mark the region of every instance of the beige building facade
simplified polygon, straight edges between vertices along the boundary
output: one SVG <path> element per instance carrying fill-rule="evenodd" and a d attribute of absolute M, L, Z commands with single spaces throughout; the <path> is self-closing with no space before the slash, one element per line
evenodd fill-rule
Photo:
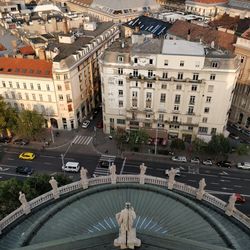
<path fill-rule="evenodd" d="M 120 44 L 116 42 L 104 54 L 100 60 L 100 67 L 102 87 L 104 129 L 105 133 L 110 133 L 120 127 L 128 131 L 144 128 L 150 135 L 155 134 L 156 129 L 162 136 L 177 137 L 189 141 L 197 137 L 209 142 L 213 134 L 227 134 L 226 125 L 239 68 L 239 62 L 237 57 L 214 49 L 204 48 L 202 44 L 180 40 L 167 40 L 153 39 L 142 41 L 132 35 L 132 41 Z"/>

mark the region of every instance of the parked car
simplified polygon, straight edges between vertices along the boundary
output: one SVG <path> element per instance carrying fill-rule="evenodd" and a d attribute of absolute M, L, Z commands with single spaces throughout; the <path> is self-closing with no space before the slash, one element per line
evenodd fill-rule
<path fill-rule="evenodd" d="M 18 138 L 19 139 L 15 139 L 13 142 L 13 144 L 20 145 L 25 145 L 29 144 L 29 140 L 28 139 Z"/>
<path fill-rule="evenodd" d="M 100 161 L 99 164 L 100 167 L 109 168 L 107 167 L 111 166 L 114 161 Z"/>
<path fill-rule="evenodd" d="M 242 129 L 239 124 L 232 124 L 231 126 L 236 129 L 236 130 L 241 131 Z"/>
<path fill-rule="evenodd" d="M 237 168 L 241 169 L 245 169 L 248 170 L 249 169 L 250 171 L 250 162 L 242 162 L 237 164 Z"/>
<path fill-rule="evenodd" d="M 229 161 L 220 161 L 216 163 L 217 166 L 222 167 L 231 168 L 232 167 L 232 163 Z"/>
<path fill-rule="evenodd" d="M 246 129 L 244 129 L 243 128 L 242 133 L 248 136 L 250 136 L 250 131 Z"/>
<path fill-rule="evenodd" d="M 90 126 L 90 121 L 89 120 L 85 120 L 82 125 L 82 128 L 88 128 L 89 124 Z"/>
<path fill-rule="evenodd" d="M 11 138 L 7 137 L 1 137 L 0 139 L 0 143 L 9 143 L 11 140 Z"/>
<path fill-rule="evenodd" d="M 31 160 L 35 159 L 35 154 L 30 152 L 24 152 L 19 155 L 19 159 L 27 160 Z"/>
<path fill-rule="evenodd" d="M 238 193 L 235 193 L 236 201 L 236 203 L 245 203 L 246 202 L 246 198 L 242 195 Z"/>
<path fill-rule="evenodd" d="M 233 133 L 230 133 L 229 136 L 230 137 L 233 139 L 238 140 L 239 138 L 239 136 Z"/>
<path fill-rule="evenodd" d="M 99 128 L 103 128 L 103 121 L 101 119 L 99 122 L 98 120 L 96 127 Z"/>
<path fill-rule="evenodd" d="M 176 172 L 176 177 L 180 177 L 181 175 L 181 173 L 180 168 L 175 168 Z M 171 170 L 167 169 L 165 172 L 165 173 L 168 177 L 169 174 L 169 171 Z"/>
<path fill-rule="evenodd" d="M 185 156 L 173 156 L 172 159 L 172 161 L 183 162 L 187 162 L 187 160 Z"/>
<path fill-rule="evenodd" d="M 31 175 L 33 173 L 33 169 L 31 167 L 27 166 L 18 166 L 16 169 L 16 173 L 27 175 Z"/>
<path fill-rule="evenodd" d="M 199 157 L 194 157 L 189 161 L 192 163 L 199 164 L 200 162 L 200 161 Z"/>
<path fill-rule="evenodd" d="M 211 159 L 205 159 L 207 160 L 203 160 L 202 163 L 204 165 L 213 165 L 213 163 Z"/>

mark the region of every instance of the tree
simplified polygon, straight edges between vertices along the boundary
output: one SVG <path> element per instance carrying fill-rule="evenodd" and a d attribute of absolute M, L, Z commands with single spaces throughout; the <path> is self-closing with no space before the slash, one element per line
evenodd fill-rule
<path fill-rule="evenodd" d="M 236 152 L 240 155 L 248 155 L 250 152 L 250 147 L 248 145 L 244 144 L 241 144 L 237 147 Z"/>
<path fill-rule="evenodd" d="M 120 127 L 119 126 L 115 132 L 115 137 L 117 145 L 117 146 L 121 151 L 123 147 L 123 143 L 126 139 L 127 134 L 125 129 Z"/>
<path fill-rule="evenodd" d="M 130 141 L 129 139 L 130 147 L 132 148 L 136 151 L 138 151 L 139 147 L 140 144 L 144 144 L 148 140 L 149 136 L 145 130 L 141 129 L 135 131 L 131 131 L 130 134 Z"/>
<path fill-rule="evenodd" d="M 179 139 L 174 139 L 171 143 L 170 148 L 173 149 L 185 150 L 185 145 L 184 141 L 178 138 Z"/>
<path fill-rule="evenodd" d="M 15 130 L 18 135 L 23 136 L 30 139 L 36 138 L 34 137 L 41 132 L 44 124 L 44 120 L 43 116 L 39 114 L 35 111 L 25 110 L 23 110 L 19 113 L 18 118 L 18 124 Z"/>
<path fill-rule="evenodd" d="M 230 143 L 228 139 L 224 137 L 225 136 L 221 134 L 219 135 L 213 135 L 212 138 L 208 144 L 208 151 L 213 154 L 218 155 L 224 155 L 229 153 L 231 148 L 230 145 Z"/>
<path fill-rule="evenodd" d="M 196 138 L 192 143 L 192 147 L 194 151 L 198 153 L 203 152 L 205 151 L 207 147 L 207 143 L 202 140 L 203 139 Z"/>

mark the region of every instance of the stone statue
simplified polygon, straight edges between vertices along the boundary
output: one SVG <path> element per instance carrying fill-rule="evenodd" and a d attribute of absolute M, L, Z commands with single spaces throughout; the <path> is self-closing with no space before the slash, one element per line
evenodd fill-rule
<path fill-rule="evenodd" d="M 29 203 L 27 202 L 25 194 L 20 191 L 19 194 L 19 201 L 21 202 L 23 210 L 25 214 L 29 214 L 31 210 L 30 207 Z"/>
<path fill-rule="evenodd" d="M 52 191 L 54 199 L 55 199 L 59 198 L 59 194 L 58 185 L 57 181 L 55 180 L 53 176 L 52 176 L 49 182 L 52 188 Z"/>
<path fill-rule="evenodd" d="M 136 238 L 136 231 L 134 227 L 133 229 L 133 223 L 136 217 L 135 211 L 129 202 L 126 202 L 125 207 L 121 212 L 116 214 L 116 218 L 117 222 L 120 227 L 119 232 L 119 236 L 118 238 L 114 240 L 114 246 L 119 247 L 122 249 L 134 249 L 135 246 L 138 247 L 142 244 L 140 240 Z"/>
<path fill-rule="evenodd" d="M 144 184 L 145 182 L 145 173 L 147 168 L 144 164 L 143 162 L 140 166 L 140 184 Z"/>
<path fill-rule="evenodd" d="M 113 162 L 112 164 L 109 168 L 109 170 L 111 177 L 111 183 L 114 184 L 116 183 L 116 177 L 117 179 L 116 170 L 116 164 L 115 166 Z"/>
<path fill-rule="evenodd" d="M 204 190 L 206 186 L 206 183 L 204 178 L 202 178 L 199 182 L 199 186 L 198 190 L 196 194 L 196 198 L 199 200 L 202 200 L 203 196 L 205 192 Z"/>
<path fill-rule="evenodd" d="M 236 198 L 235 194 L 232 194 L 229 199 L 227 206 L 225 208 L 225 213 L 229 216 L 231 216 L 233 213 L 235 209 L 235 206 Z"/>
<path fill-rule="evenodd" d="M 168 171 L 168 178 L 169 176 L 168 183 L 168 189 L 172 190 L 173 188 L 173 186 L 175 182 L 175 178 L 177 171 L 176 169 L 172 168 Z"/>
<path fill-rule="evenodd" d="M 81 182 L 83 189 L 87 189 L 88 187 L 88 178 L 87 176 L 88 170 L 83 167 L 81 167 L 80 174 Z"/>

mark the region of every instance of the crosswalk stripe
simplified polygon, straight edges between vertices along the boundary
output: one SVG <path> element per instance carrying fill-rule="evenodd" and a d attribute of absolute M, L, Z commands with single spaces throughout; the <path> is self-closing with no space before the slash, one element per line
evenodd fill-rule
<path fill-rule="evenodd" d="M 78 135 L 72 140 L 72 144 L 80 144 L 87 145 L 91 142 L 93 138 L 90 136 L 82 136 Z"/>
<path fill-rule="evenodd" d="M 91 137 L 87 140 L 86 145 L 87 145 L 92 141 L 92 137 Z"/>

